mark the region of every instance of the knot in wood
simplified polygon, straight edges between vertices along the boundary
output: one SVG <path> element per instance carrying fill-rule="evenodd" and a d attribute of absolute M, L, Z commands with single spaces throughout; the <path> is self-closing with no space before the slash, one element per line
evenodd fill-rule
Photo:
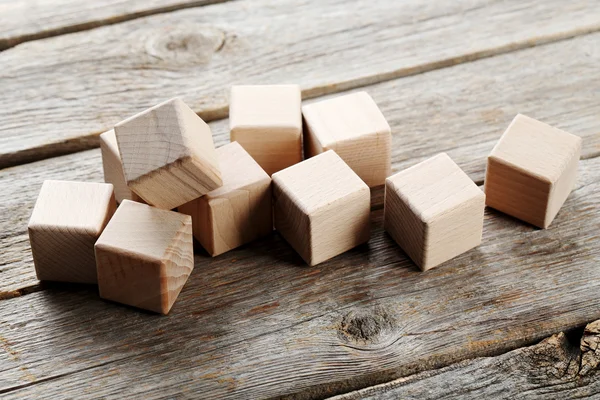
<path fill-rule="evenodd" d="M 146 42 L 146 52 L 156 61 L 172 62 L 178 66 L 189 64 L 207 64 L 212 58 L 213 54 L 220 51 L 225 46 L 225 33 L 217 28 L 204 26 L 191 26 L 180 26 L 163 31 L 157 36 L 150 37 Z"/>
<path fill-rule="evenodd" d="M 359 342 L 378 343 L 385 337 L 392 332 L 395 326 L 395 322 L 392 316 L 383 308 L 379 307 L 371 310 L 363 310 L 351 311 L 343 317 L 340 326 L 340 333 L 348 340 Z"/>

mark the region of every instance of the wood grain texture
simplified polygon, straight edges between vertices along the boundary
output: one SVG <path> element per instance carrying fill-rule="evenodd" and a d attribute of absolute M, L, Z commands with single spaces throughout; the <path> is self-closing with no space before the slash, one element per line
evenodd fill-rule
<path fill-rule="evenodd" d="M 194 267 L 192 228 L 192 221 L 190 216 L 175 212 L 161 209 L 124 199 L 94 246 L 98 276 L 98 287 L 101 298 L 164 314 L 168 314 Z"/>
<path fill-rule="evenodd" d="M 600 157 L 581 162 L 581 178 L 550 229 L 540 230 L 492 210 L 486 212 L 483 244 L 476 249 L 424 274 L 416 269 L 381 228 L 382 210 L 373 212 L 372 240 L 367 244 L 314 268 L 303 268 L 301 259 L 277 234 L 216 258 L 197 256 L 195 270 L 179 297 L 178 304 L 166 319 L 100 301 L 94 291 L 75 287 L 57 287 L 1 302 L 0 313 L 3 341 L 10 350 L 0 353 L 0 390 L 5 398 L 31 398 L 43 394 L 45 398 L 133 396 L 148 398 L 203 395 L 208 398 L 250 398 L 289 395 L 305 398 L 317 398 L 371 385 L 424 370 L 442 367 L 469 357 L 494 355 L 600 318 L 600 269 L 600 251 L 595 228 L 600 222 Z"/>
<path fill-rule="evenodd" d="M 308 158 L 328 150 L 334 150 L 369 187 L 382 186 L 391 172 L 391 133 L 389 125 L 373 100 L 367 92 L 358 92 L 308 104 L 302 107 L 302 112 L 306 127 L 304 138 L 305 157 Z"/>
<path fill-rule="evenodd" d="M 91 29 L 99 26 L 113 24 L 149 15 L 171 11 L 184 8 L 194 7 L 222 2 L 218 0 L 146 0 L 142 1 L 114 0 L 104 1 L 100 4 L 81 0 L 55 0 L 42 2 L 33 0 L 20 1 L 2 0 L 0 4 L 0 51 L 24 42 L 74 32 Z"/>
<path fill-rule="evenodd" d="M 299 85 L 236 85 L 231 88 L 231 102 L 229 119 L 230 123 L 230 135 L 231 141 L 238 141 L 245 149 L 269 175 L 279 171 L 303 160 L 302 135 L 301 93 Z"/>
<path fill-rule="evenodd" d="M 551 223 L 571 191 L 576 179 L 581 150 L 581 138 L 526 116 L 519 114 L 511 123 L 489 155 L 486 171 L 486 205 L 542 228 L 547 228 Z"/>
<path fill-rule="evenodd" d="M 597 67 L 600 62 L 599 34 L 593 34 L 568 41 L 533 48 L 436 71 L 374 85 L 365 88 L 377 102 L 391 126 L 393 135 L 392 169 L 398 172 L 442 151 L 446 152 L 477 183 L 483 182 L 487 157 L 503 132 L 517 113 L 521 112 L 583 137 L 582 158 L 589 158 L 600 154 L 600 114 L 596 112 L 600 105 L 600 73 Z M 0 185 L 4 188 L 0 193 L 0 245 L 5 249 L 0 261 L 0 297 L 11 297 L 37 288 L 37 281 L 31 267 L 31 258 L 25 227 L 41 184 L 46 179 L 62 179 L 103 182 L 99 152 L 88 151 L 76 154 L 0 171 Z M 217 147 L 229 144 L 229 120 L 222 120 L 209 123 Z M 375 208 L 383 205 L 383 190 L 374 190 Z M 561 55 L 560 64 L 556 61 L 557 53 Z M 533 58 L 538 61 L 535 65 L 530 64 Z M 423 87 L 432 88 L 424 92 Z"/>
<path fill-rule="evenodd" d="M 370 236 L 370 189 L 334 151 L 330 150 L 273 174 L 273 208 L 275 229 L 281 234 L 310 266 L 316 265 L 368 241 Z"/>
<path fill-rule="evenodd" d="M 221 170 L 223 181 L 223 186 L 179 207 L 177 211 L 192 216 L 194 236 L 207 252 L 212 256 L 216 256 L 271 233 L 273 229 L 273 220 L 271 179 L 257 163 L 244 149 L 239 143 L 233 142 L 216 150 Z"/>
<path fill-rule="evenodd" d="M 99 136 L 103 170 L 104 174 L 104 182 L 113 184 L 116 201 L 120 203 L 124 199 L 143 202 L 140 197 L 129 189 L 124 175 L 123 168 L 114 130 L 111 129 Z"/>
<path fill-rule="evenodd" d="M 388 400 L 394 399 L 421 400 L 453 399 L 458 398 L 467 400 L 484 398 L 503 399 L 526 399 L 530 400 L 553 399 L 597 398 L 600 394 L 600 346 L 600 321 L 595 321 L 586 327 L 579 343 L 572 344 L 565 333 L 558 333 L 533 346 L 518 349 L 496 357 L 469 360 L 437 370 L 429 371 L 403 378 L 384 384 L 334 397 L 330 400 L 365 400 L 369 399 Z"/>
<path fill-rule="evenodd" d="M 25 43 L 0 54 L 0 82 L 5 94 L 0 100 L 0 168 L 98 145 L 97 135 L 124 118 L 173 96 L 180 96 L 207 121 L 227 116 L 227 89 L 233 84 L 299 83 L 306 98 L 419 73 L 600 30 L 600 8 L 590 1 L 484 0 L 465 0 L 432 4 L 416 0 L 397 2 L 382 0 L 357 3 L 353 6 L 342 0 L 312 2 L 255 0 L 227 3 L 144 18 L 70 35 Z M 423 86 L 419 87 L 416 95 L 395 107 L 423 101 Z M 586 63 L 585 58 L 561 59 L 561 63 Z M 558 61 L 554 59 L 541 67 L 542 71 Z M 557 85 L 564 84 L 558 79 L 550 79 Z M 580 79 L 574 75 L 567 77 L 569 81 Z M 598 53 L 597 46 L 590 52 Z"/>
<path fill-rule="evenodd" d="M 116 124 L 114 128 L 123 167 L 123 171 L 128 187 L 147 203 L 163 209 L 170 210 L 199 197 L 221 186 L 222 182 L 221 174 L 210 127 L 200 118 L 178 97 L 152 107 Z"/>
<path fill-rule="evenodd" d="M 115 212 L 116 204 L 112 184 L 47 180 L 42 185 L 27 227 L 37 279 L 44 280 L 83 283 L 96 283 L 96 265 L 94 257 L 94 244 Z"/>
<path fill-rule="evenodd" d="M 386 179 L 384 207 L 384 228 L 422 270 L 428 270 L 481 244 L 485 203 L 485 195 L 455 163 L 447 154 L 441 153 L 433 157 L 398 173 Z"/>

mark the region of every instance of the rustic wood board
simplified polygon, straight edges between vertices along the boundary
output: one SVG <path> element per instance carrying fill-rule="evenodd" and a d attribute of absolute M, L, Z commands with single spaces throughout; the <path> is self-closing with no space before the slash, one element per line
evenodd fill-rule
<path fill-rule="evenodd" d="M 518 349 L 496 357 L 467 360 L 442 369 L 428 371 L 369 388 L 331 398 L 331 400 L 361 400 L 376 399 L 380 400 L 397 399 L 411 400 L 415 399 L 424 400 L 453 399 L 478 400 L 482 398 L 505 399 L 519 398 L 532 400 L 543 399 L 553 399 L 598 398 L 600 389 L 600 320 L 587 326 L 579 343 L 571 343 L 567 336 L 561 332 L 533 346 Z"/>
<path fill-rule="evenodd" d="M 0 0 L 0 51 L 24 42 L 93 28 L 104 25 L 113 24 L 149 15 L 221 2 L 217 0 L 134 0 L 105 0 L 100 3 L 83 0 L 56 0 L 48 1 L 24 0 L 20 1 L 6 0 Z"/>
<path fill-rule="evenodd" d="M 307 98 L 448 66 L 600 30 L 600 7 L 590 1 L 534 0 L 467 0 L 440 2 L 374 0 L 353 4 L 340 0 L 328 0 L 313 2 L 256 0 L 233 2 L 157 15 L 54 38 L 28 42 L 0 53 L 0 83 L 4 94 L 0 99 L 0 167 L 26 162 L 97 146 L 97 134 L 112 127 L 117 121 L 178 94 L 207 120 L 226 117 L 228 86 L 239 83 L 299 83 Z"/>
<path fill-rule="evenodd" d="M 597 67 L 600 62 L 600 34 L 593 34 L 566 41 L 547 45 L 365 87 L 356 90 L 367 90 L 375 99 L 390 122 L 393 134 L 393 169 L 398 171 L 441 151 L 446 151 L 478 184 L 483 182 L 485 158 L 516 113 L 522 112 L 583 137 L 583 157 L 588 158 L 600 154 L 600 115 L 597 111 L 600 106 L 600 72 Z M 26 232 L 26 225 L 38 192 L 44 179 L 58 179 L 92 181 L 103 181 L 99 151 L 80 153 L 4 170 L 0 174 L 0 224 L 0 247 L 6 249 L 0 260 L 0 297 L 10 297 L 35 289 L 36 282 Z M 229 142 L 228 119 L 211 123 L 216 145 L 220 146 Z M 381 189 L 375 192 L 377 204 L 382 205 Z M 556 54 L 561 54 L 561 63 L 556 62 Z M 535 65 L 531 64 L 532 59 L 538 60 Z"/>
<path fill-rule="evenodd" d="M 99 300 L 94 287 L 58 286 L 1 302 L 0 315 L 1 344 L 5 351 L 0 353 L 0 392 L 6 398 L 62 398 L 82 395 L 157 398 L 177 395 L 228 398 L 252 398 L 285 395 L 314 398 L 359 388 L 477 356 L 497 354 L 600 317 L 600 254 L 597 228 L 600 224 L 600 157 L 582 161 L 579 183 L 549 230 L 539 230 L 489 209 L 486 213 L 483 245 L 440 267 L 421 274 L 381 229 L 381 210 L 373 211 L 373 236 L 371 242 L 315 268 L 306 268 L 299 258 L 277 234 L 219 257 L 196 255 L 196 267 L 171 314 L 165 318 Z"/>

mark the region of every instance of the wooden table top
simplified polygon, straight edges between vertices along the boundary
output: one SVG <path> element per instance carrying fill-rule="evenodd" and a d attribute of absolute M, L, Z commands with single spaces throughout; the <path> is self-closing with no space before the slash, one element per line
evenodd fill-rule
<path fill-rule="evenodd" d="M 99 4 L 74 0 L 47 2 L 0 0 L 0 215 L 0 398 L 253 398 L 278 397 L 321 398 L 340 394 L 343 399 L 385 398 L 500 397 L 592 397 L 600 395 L 600 325 L 590 323 L 600 318 L 600 5 L 598 1 L 527 0 L 391 1 L 210 0 L 142 1 L 109 0 Z M 584 138 L 578 183 L 549 229 L 541 230 L 490 209 L 486 209 L 482 245 L 435 269 L 421 273 L 382 229 L 382 187 L 372 190 L 372 241 L 311 269 L 277 233 L 217 257 L 198 251 L 194 270 L 169 316 L 160 316 L 100 300 L 95 286 L 41 283 L 36 281 L 26 227 L 38 192 L 44 179 L 103 181 L 98 135 L 124 118 L 168 98 L 179 95 L 211 125 L 217 147 L 228 142 L 227 97 L 230 84 L 299 83 L 307 102 L 349 91 L 367 90 L 378 104 L 393 130 L 392 170 L 398 171 L 443 151 L 449 154 L 477 184 L 483 185 L 486 156 L 514 116 L 521 112 Z"/>

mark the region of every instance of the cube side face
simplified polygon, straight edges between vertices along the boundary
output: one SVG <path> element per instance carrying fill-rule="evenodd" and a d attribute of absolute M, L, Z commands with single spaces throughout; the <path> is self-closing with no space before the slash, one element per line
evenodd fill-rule
<path fill-rule="evenodd" d="M 64 228 L 56 227 L 30 225 L 28 231 L 36 274 L 39 280 L 79 283 L 97 283 L 96 264 L 94 256 L 94 244 L 98 237 L 87 232 Z"/>
<path fill-rule="evenodd" d="M 558 180 L 552 186 L 550 194 L 549 205 L 546 212 L 544 223 L 544 227 L 547 228 L 552 222 L 574 187 L 577 179 L 578 169 L 580 154 L 580 150 L 579 148 L 573 156 Z"/>
<path fill-rule="evenodd" d="M 384 228 L 409 257 L 422 269 L 424 268 L 425 224 L 411 208 L 406 200 L 402 198 L 396 188 L 389 179 L 386 183 L 384 199 Z"/>
<path fill-rule="evenodd" d="M 250 242 L 260 237 L 270 234 L 273 228 L 272 193 L 270 179 L 230 192 L 227 196 L 209 200 L 208 203 L 211 227 L 211 239 L 213 246 L 209 251 L 213 257 Z"/>
<path fill-rule="evenodd" d="M 391 174 L 391 131 L 362 136 L 351 140 L 340 141 L 329 147 L 325 146 L 324 150 L 333 149 L 369 187 L 376 187 L 384 184 L 386 178 Z"/>
<path fill-rule="evenodd" d="M 529 174 L 494 157 L 488 157 L 485 184 L 486 204 L 491 207 L 521 220 L 542 228 L 545 226 L 546 215 L 549 207 L 549 197 L 552 184 Z"/>
<path fill-rule="evenodd" d="M 275 228 L 280 234 L 305 261 L 310 264 L 311 260 L 311 252 L 309 235 L 310 227 L 309 216 L 295 203 L 287 192 L 274 179 L 272 188 L 273 192 L 273 204 L 274 222 Z"/>
<path fill-rule="evenodd" d="M 175 235 L 171 244 L 166 250 L 164 256 L 160 272 L 160 284 L 161 288 L 160 292 L 162 296 L 161 303 L 161 314 L 168 314 L 192 271 L 194 267 L 193 238 L 192 233 L 192 221 L 190 217 L 183 225 L 180 231 Z"/>
<path fill-rule="evenodd" d="M 213 223 L 213 219 L 210 214 L 208 202 L 205 196 L 203 196 L 178 207 L 178 212 L 191 216 L 192 220 L 193 236 L 209 254 L 213 255 L 214 249 Z"/>
<path fill-rule="evenodd" d="M 426 222 L 424 238 L 424 254 L 421 267 L 424 271 L 439 265 L 481 244 L 485 203 L 485 196 L 481 191 L 480 193 L 440 214 L 433 220 Z"/>
<path fill-rule="evenodd" d="M 95 250 L 99 291 L 101 298 L 163 314 L 163 305 L 164 301 L 161 284 L 161 271 L 163 267 L 161 261 L 135 256 L 137 255 L 110 246 L 96 245 Z"/>
<path fill-rule="evenodd" d="M 123 199 L 133 200 L 137 197 L 128 187 L 124 176 L 123 169 L 114 131 L 112 130 L 100 135 L 100 144 L 103 166 L 104 178 L 105 182 L 113 184 L 116 201 L 120 203 Z"/>
<path fill-rule="evenodd" d="M 319 264 L 368 241 L 370 237 L 370 190 L 366 187 L 335 201 L 309 216 L 310 224 L 309 234 L 310 246 L 310 255 L 307 263 L 312 266 Z"/>
<path fill-rule="evenodd" d="M 203 167 L 190 157 L 184 157 L 158 171 L 144 176 L 138 180 L 128 183 L 132 190 L 142 198 L 147 203 L 166 210 L 172 209 L 197 198 L 220 186 L 222 181 L 215 182 L 212 178 L 205 175 Z"/>
<path fill-rule="evenodd" d="M 270 175 L 302 161 L 302 127 L 280 127 L 280 128 L 253 126 L 233 126 L 230 135 L 231 141 L 237 141 L 252 157 L 268 175 Z"/>

